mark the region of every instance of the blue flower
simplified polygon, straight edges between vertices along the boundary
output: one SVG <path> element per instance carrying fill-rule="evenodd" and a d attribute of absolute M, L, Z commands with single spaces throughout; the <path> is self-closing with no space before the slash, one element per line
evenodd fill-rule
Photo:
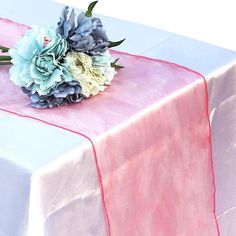
<path fill-rule="evenodd" d="M 60 106 L 71 103 L 76 103 L 80 102 L 83 98 L 81 94 L 81 87 L 79 82 L 77 81 L 72 81 L 70 82 L 63 82 L 59 84 L 51 90 L 49 94 L 45 95 L 40 95 L 36 92 L 37 93 L 32 93 L 32 87 L 27 87 L 29 88 L 22 87 L 23 92 L 27 94 L 30 97 L 31 101 L 31 106 L 35 108 L 51 108 L 56 106 Z"/>
<path fill-rule="evenodd" d="M 89 54 L 94 54 L 92 55 L 99 53 L 104 52 L 108 49 L 109 42 L 108 38 L 103 28 L 102 22 L 99 18 L 93 17 L 88 17 L 83 13 L 79 14 L 77 18 L 77 24 L 75 21 L 75 14 L 73 8 L 69 16 L 69 8 L 67 5 L 63 10 L 61 14 L 60 21 L 58 22 L 57 33 L 63 36 L 68 42 L 71 49 L 78 52 L 83 52 Z"/>
<path fill-rule="evenodd" d="M 22 87 L 28 88 L 30 87 L 32 94 L 37 93 L 41 96 L 49 94 L 51 90 L 60 83 L 65 81 L 72 81 L 73 77 L 69 73 L 67 69 L 63 64 L 63 60 L 68 50 L 68 45 L 65 39 L 63 39 L 58 33 L 57 35 L 54 28 L 35 27 L 28 31 L 22 39 L 18 42 L 14 48 L 9 51 L 10 54 L 13 59 L 12 60 L 13 65 L 10 70 L 10 79 L 16 84 Z"/>

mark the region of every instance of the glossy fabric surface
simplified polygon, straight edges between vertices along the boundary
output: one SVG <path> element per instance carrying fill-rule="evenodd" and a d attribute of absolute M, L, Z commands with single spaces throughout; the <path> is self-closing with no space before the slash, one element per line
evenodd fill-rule
<path fill-rule="evenodd" d="M 235 104 L 236 100 L 235 96 L 236 92 L 236 88 L 235 84 L 236 78 L 236 53 L 219 47 L 195 40 L 177 35 L 174 35 L 173 37 L 145 52 L 143 55 L 154 58 L 162 58 L 166 60 L 178 63 L 198 71 L 204 74 L 208 83 L 209 101 L 209 109 L 211 121 L 213 148 L 213 157 L 216 180 L 216 212 L 221 236 L 232 236 L 236 235 L 236 190 L 234 186 L 236 185 L 236 171 L 235 167 L 236 163 L 236 138 L 235 134 L 236 126 Z"/>
<path fill-rule="evenodd" d="M 113 85 L 102 94 L 77 105 L 47 110 L 36 110 L 28 106 L 28 98 L 23 94 L 8 79 L 7 68 L 1 68 L 0 94 L 1 92 L 0 109 L 10 112 L 14 112 L 22 116 L 36 118 L 64 128 L 90 137 L 94 143 L 97 155 L 98 166 L 101 172 L 101 178 L 104 190 L 101 188 L 107 220 L 107 234 L 118 235 L 217 235 L 217 229 L 214 217 L 214 192 L 209 133 L 205 82 L 200 75 L 177 65 L 165 62 L 121 53 L 113 52 L 114 57 L 121 57 L 121 62 L 126 66 L 115 79 Z M 14 39 L 16 40 L 20 35 L 14 34 Z M 52 236 L 60 232 L 52 232 Z M 10 23 L 2 21 L 3 24 Z"/>

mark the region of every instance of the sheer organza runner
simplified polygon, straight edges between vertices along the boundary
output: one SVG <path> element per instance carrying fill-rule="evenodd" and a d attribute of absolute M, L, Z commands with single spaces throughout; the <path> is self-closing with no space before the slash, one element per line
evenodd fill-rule
<path fill-rule="evenodd" d="M 118 57 L 125 68 L 119 71 L 111 86 L 106 91 L 79 104 L 50 109 L 40 110 L 29 107 L 29 98 L 9 80 L 8 66 L 0 67 L 0 110 L 27 118 L 36 120 L 65 129 L 83 136 L 90 140 L 94 155 L 107 226 L 107 235 L 118 236 L 205 236 L 211 236 L 220 235 L 215 215 L 215 187 L 212 160 L 210 130 L 208 114 L 207 88 L 204 78 L 198 73 L 173 63 L 112 51 L 114 57 Z M 0 18 L 0 44 L 11 47 L 24 34 L 28 27 Z"/>

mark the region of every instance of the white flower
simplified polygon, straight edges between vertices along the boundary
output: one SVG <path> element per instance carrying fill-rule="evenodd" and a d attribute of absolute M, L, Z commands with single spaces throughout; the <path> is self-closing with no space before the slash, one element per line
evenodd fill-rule
<path fill-rule="evenodd" d="M 98 56 L 91 57 L 85 53 L 71 52 L 66 55 L 65 62 L 67 65 L 68 69 L 74 78 L 79 81 L 82 88 L 82 95 L 86 97 L 97 94 L 101 91 L 104 91 L 105 87 L 110 83 L 114 76 L 115 72 L 114 68 L 111 67 L 111 63 L 112 59 L 107 52 Z"/>
<path fill-rule="evenodd" d="M 110 84 L 113 79 L 115 74 L 116 74 L 115 68 L 111 66 L 111 64 L 114 60 L 111 56 L 108 49 L 103 53 L 101 53 L 97 55 L 93 56 L 92 55 L 93 64 L 106 78 L 106 80 L 105 85 Z"/>

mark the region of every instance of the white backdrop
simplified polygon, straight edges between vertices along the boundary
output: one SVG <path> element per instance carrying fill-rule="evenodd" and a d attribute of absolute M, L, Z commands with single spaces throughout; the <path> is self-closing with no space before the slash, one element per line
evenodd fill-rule
<path fill-rule="evenodd" d="M 236 51 L 236 0 L 144 0 L 99 0 L 94 12 L 105 15 L 140 23 L 162 29 L 200 40 Z M 74 6 L 80 9 L 85 9 L 92 0 L 53 0 L 55 1 Z"/>

